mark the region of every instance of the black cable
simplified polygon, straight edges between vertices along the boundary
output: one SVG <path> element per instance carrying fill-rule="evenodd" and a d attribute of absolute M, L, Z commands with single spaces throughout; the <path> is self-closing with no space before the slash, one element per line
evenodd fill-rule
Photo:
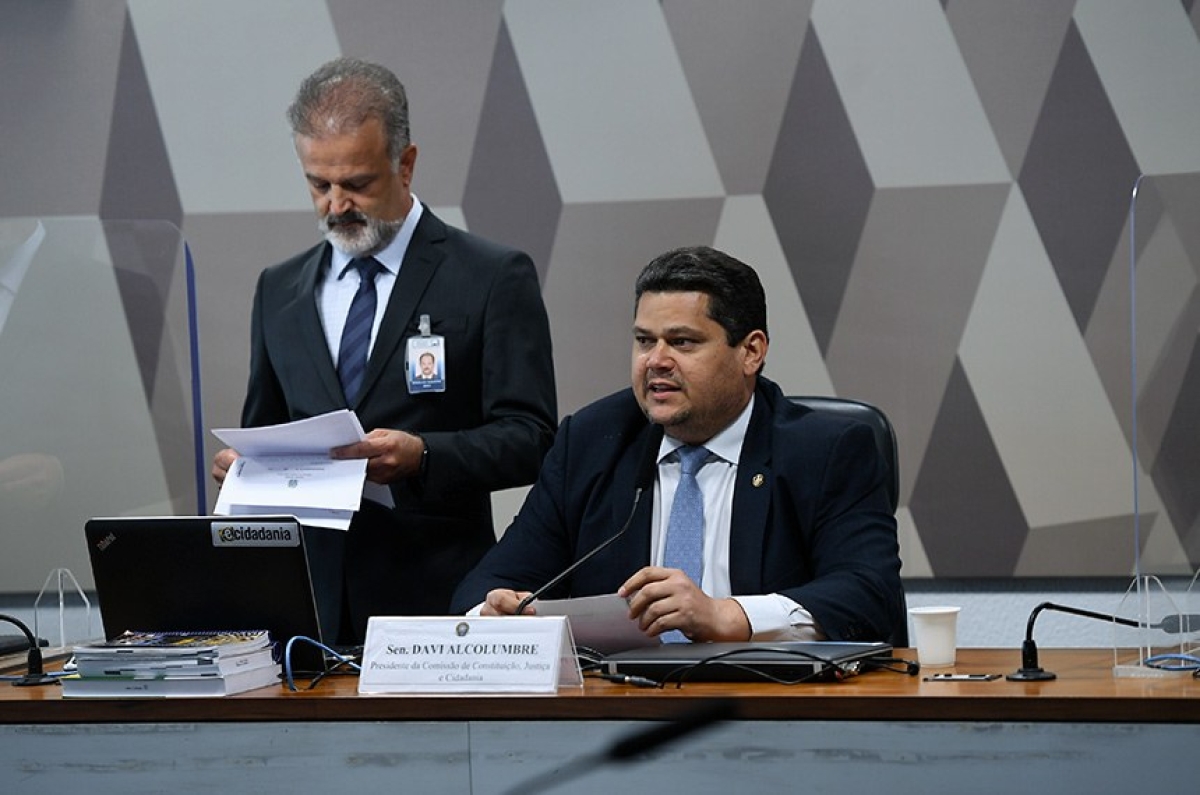
<path fill-rule="evenodd" d="M 714 655 L 694 663 L 676 668 L 663 677 L 663 686 L 674 681 L 677 689 L 682 687 L 683 683 L 697 671 L 709 666 L 724 666 L 742 671 L 762 680 L 778 684 L 791 685 L 826 679 L 841 681 L 858 673 L 857 667 L 835 661 L 801 650 L 782 647 L 760 647 L 736 649 Z M 807 660 L 820 664 L 825 667 L 816 667 L 813 671 L 793 679 L 784 678 L 771 674 L 756 667 L 765 664 L 759 660 L 753 665 L 740 663 L 735 658 L 742 655 L 759 654 L 764 652 L 771 652 Z"/>
<path fill-rule="evenodd" d="M 12 616 L 0 614 L 0 619 L 12 624 L 22 631 L 29 643 L 29 649 L 27 655 L 26 675 L 12 682 L 12 686 L 38 686 L 58 683 L 58 679 L 45 674 L 43 657 L 37 639 L 24 623 Z"/>
<path fill-rule="evenodd" d="M 600 669 L 604 663 L 605 657 L 602 653 L 595 649 L 590 647 L 579 645 L 574 647 L 576 657 L 580 665 L 581 672 L 586 673 L 591 671 Z"/>
<path fill-rule="evenodd" d="M 875 670 L 879 670 L 912 676 L 920 674 L 920 665 L 916 661 L 893 657 L 871 657 L 862 661 L 862 672 L 867 672 Z"/>
<path fill-rule="evenodd" d="M 359 664 L 351 657 L 340 653 L 320 642 L 306 636 L 294 636 L 288 640 L 285 646 L 283 656 L 284 681 L 289 690 L 294 692 L 298 690 L 294 682 L 295 674 L 292 669 L 291 656 L 293 645 L 297 642 L 302 642 L 316 647 L 325 652 L 337 662 L 333 669 L 327 668 L 323 671 L 312 672 L 313 680 L 307 689 L 311 689 L 337 668 L 344 665 L 356 673 L 361 670 Z"/>

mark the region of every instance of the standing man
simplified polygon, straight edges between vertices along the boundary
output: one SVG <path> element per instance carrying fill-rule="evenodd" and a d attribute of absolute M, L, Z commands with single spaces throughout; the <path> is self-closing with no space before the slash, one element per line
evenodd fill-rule
<path fill-rule="evenodd" d="M 512 615 L 525 597 L 617 533 L 629 516 L 628 530 L 571 574 L 548 598 L 619 593 L 646 634 L 672 640 L 720 641 L 829 639 L 851 641 L 887 640 L 905 620 L 896 527 L 886 487 L 886 468 L 867 425 L 814 412 L 791 403 L 761 372 L 768 348 L 765 295 L 756 273 L 748 266 L 717 250 L 701 247 L 670 251 L 651 262 L 637 278 L 631 388 L 594 402 L 563 422 L 534 488 L 503 539 L 457 589 L 451 609 L 462 613 L 480 604 L 483 615 Z M 639 486 L 646 487 L 644 498 L 634 503 Z"/>
<path fill-rule="evenodd" d="M 367 479 L 390 487 L 394 509 L 365 499 L 348 532 L 308 529 L 317 599 L 329 640 L 361 643 L 371 614 L 444 614 L 455 585 L 495 542 L 489 492 L 532 482 L 553 439 L 557 413 L 549 327 L 534 265 L 527 255 L 444 225 L 410 190 L 418 150 L 410 141 L 405 88 L 388 69 L 346 57 L 324 65 L 303 82 L 288 112 L 294 144 L 326 242 L 265 270 L 258 280 L 252 318 L 250 373 L 242 426 L 266 426 L 351 407 L 369 432 L 365 441 L 332 451 L 336 458 L 367 458 Z M 439 350 L 440 389 L 415 388 L 410 364 L 426 351 Z M 213 475 L 221 483 L 237 454 L 224 449 L 214 458 Z"/>

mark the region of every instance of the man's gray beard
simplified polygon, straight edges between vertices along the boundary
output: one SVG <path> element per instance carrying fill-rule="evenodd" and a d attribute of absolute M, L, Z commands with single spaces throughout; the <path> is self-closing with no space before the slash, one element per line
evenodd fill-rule
<path fill-rule="evenodd" d="M 354 232 L 348 234 L 345 227 L 331 227 L 326 217 L 320 218 L 318 225 L 326 240 L 340 250 L 354 258 L 371 256 L 381 251 L 394 240 L 403 224 L 403 220 L 397 221 L 386 221 L 359 214 L 365 225 Z"/>

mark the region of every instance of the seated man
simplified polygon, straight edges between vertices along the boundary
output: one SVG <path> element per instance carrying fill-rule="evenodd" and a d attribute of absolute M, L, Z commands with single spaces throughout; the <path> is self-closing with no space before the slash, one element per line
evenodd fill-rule
<path fill-rule="evenodd" d="M 631 388 L 603 398 L 564 420 L 536 483 L 507 533 L 458 586 L 451 611 L 464 613 L 478 606 L 482 615 L 513 615 L 524 598 L 629 524 L 627 530 L 548 593 L 546 599 L 619 593 L 644 632 L 669 640 L 722 641 L 773 640 L 886 641 L 904 618 L 896 528 L 885 486 L 885 466 L 867 425 L 813 412 L 788 402 L 779 388 L 761 374 L 768 347 L 765 296 L 756 272 L 742 262 L 709 247 L 671 250 L 650 263 L 637 278 Z M 649 499 L 634 500 L 642 484 Z"/>

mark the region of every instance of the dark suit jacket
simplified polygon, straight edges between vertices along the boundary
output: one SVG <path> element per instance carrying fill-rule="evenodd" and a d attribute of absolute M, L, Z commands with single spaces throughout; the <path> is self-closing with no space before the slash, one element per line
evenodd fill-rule
<path fill-rule="evenodd" d="M 738 465 L 732 511 L 730 574 L 733 595 L 784 594 L 810 611 L 831 640 L 887 640 L 904 615 L 896 527 L 885 488 L 884 471 L 870 428 L 860 423 L 822 415 L 788 402 L 775 384 L 760 376 L 753 411 Z M 512 526 L 455 593 L 452 610 L 463 613 L 482 601 L 491 588 L 536 589 L 620 529 L 632 507 L 636 471 L 650 427 L 629 389 L 591 404 L 563 422 L 537 482 Z M 651 501 L 642 500 L 625 535 L 585 564 L 547 599 L 610 593 L 650 559 Z"/>
<path fill-rule="evenodd" d="M 309 531 L 318 599 L 327 627 L 343 615 L 350 619 L 354 636 L 361 638 L 370 614 L 445 614 L 454 586 L 495 542 L 489 492 L 533 482 L 553 437 L 557 412 L 549 327 L 535 269 L 528 256 L 445 225 L 426 207 L 411 240 L 368 363 L 360 396 L 353 406 L 366 430 L 383 427 L 421 433 L 429 449 L 424 475 L 390 485 L 397 507 L 390 511 L 368 501 L 356 516 L 349 533 Z M 261 273 L 253 308 L 250 377 L 241 423 L 249 427 L 295 420 L 347 407 L 318 313 L 314 289 L 330 261 L 331 247 L 326 242 Z M 433 333 L 444 336 L 445 392 L 409 395 L 404 364 L 406 339 L 417 334 L 421 314 L 430 316 Z"/>

